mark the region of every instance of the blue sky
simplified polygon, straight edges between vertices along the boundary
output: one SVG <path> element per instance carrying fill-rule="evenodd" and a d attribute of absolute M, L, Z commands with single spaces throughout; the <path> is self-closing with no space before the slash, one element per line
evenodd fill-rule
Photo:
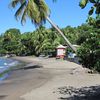
<path fill-rule="evenodd" d="M 50 17 L 53 21 L 57 25 L 62 28 L 67 26 L 69 25 L 75 27 L 80 25 L 86 21 L 88 15 L 88 11 L 90 7 L 90 5 L 89 5 L 84 9 L 82 10 L 79 6 L 79 1 L 81 0 L 57 0 L 57 2 L 55 3 L 52 2 L 52 0 L 45 0 L 46 2 L 49 6 L 51 10 L 51 15 Z M 1 3 L 0 10 L 0 34 L 5 32 L 7 29 L 11 28 L 15 28 L 20 29 L 20 30 L 22 33 L 32 31 L 36 30 L 35 29 L 34 25 L 31 23 L 29 19 L 27 21 L 25 25 L 23 27 L 20 22 L 19 20 L 19 22 L 15 20 L 14 14 L 16 10 L 9 8 L 8 5 L 9 4 L 11 0 L 1 0 L 0 3 Z M 50 26 L 51 28 L 51 26 L 48 22 L 44 25 L 49 28 Z"/>

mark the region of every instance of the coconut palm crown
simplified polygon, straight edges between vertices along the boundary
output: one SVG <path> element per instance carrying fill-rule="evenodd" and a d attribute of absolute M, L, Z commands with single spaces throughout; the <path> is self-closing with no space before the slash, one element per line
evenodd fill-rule
<path fill-rule="evenodd" d="M 26 21 L 26 18 L 29 17 L 32 23 L 33 23 L 37 26 L 39 26 L 44 23 L 45 23 L 47 15 L 48 17 L 50 13 L 50 11 L 47 5 L 44 0 L 12 0 L 10 4 L 10 6 L 14 8 L 18 6 L 19 6 L 19 7 L 16 12 L 15 15 L 15 16 L 17 20 L 20 19 L 21 19 L 22 26 Z"/>

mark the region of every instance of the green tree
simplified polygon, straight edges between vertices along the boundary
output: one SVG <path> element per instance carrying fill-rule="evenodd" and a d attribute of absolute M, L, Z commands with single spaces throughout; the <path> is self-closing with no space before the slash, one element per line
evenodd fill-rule
<path fill-rule="evenodd" d="M 34 33 L 32 38 L 34 42 L 34 44 L 36 55 L 38 55 L 42 53 L 46 53 L 51 45 L 50 40 L 50 38 L 48 38 L 48 31 L 44 28 L 46 27 L 40 26 Z"/>
<path fill-rule="evenodd" d="M 100 13 L 100 0 L 80 0 L 80 3 L 79 4 L 82 9 L 86 7 L 88 3 L 91 3 L 92 5 L 91 9 L 89 11 L 89 15 L 92 15 L 95 10 L 95 12 L 98 16 Z"/>
<path fill-rule="evenodd" d="M 18 4 L 20 4 L 20 6 L 17 11 L 16 10 L 15 17 L 18 19 L 21 15 L 21 22 L 23 25 L 23 22 L 26 22 L 26 18 L 27 16 L 31 19 L 32 23 L 33 23 L 37 26 L 39 26 L 43 24 L 43 22 L 44 24 L 47 19 L 49 23 L 57 30 L 67 43 L 69 46 L 70 48 L 71 46 L 72 50 L 76 51 L 76 50 L 65 36 L 61 30 L 52 22 L 48 16 L 49 16 L 50 12 L 50 11 L 47 5 L 44 0 L 12 0 L 11 5 L 14 9 L 17 5 Z"/>
<path fill-rule="evenodd" d="M 85 31 L 78 41 L 78 42 L 81 41 L 81 46 L 79 50 L 78 51 L 78 55 L 80 58 L 80 62 L 81 60 L 82 65 L 88 68 L 96 70 L 100 72 L 100 38 L 99 40 L 100 34 L 99 35 L 100 31 L 99 29 L 100 27 L 100 0 L 81 0 L 80 2 L 80 6 L 82 9 L 85 8 L 88 3 L 91 3 L 92 5 L 91 9 L 90 9 L 88 14 L 89 14 L 88 20 L 87 21 L 90 26 L 88 27 L 87 32 Z M 91 17 L 91 14 L 92 16 L 95 11 L 96 17 L 96 18 Z"/>
<path fill-rule="evenodd" d="M 20 36 L 21 34 L 19 30 L 17 29 L 11 29 L 7 30 L 4 34 L 2 44 L 2 48 L 6 50 L 8 54 L 9 53 L 13 53 L 18 54 L 19 50 L 20 42 Z"/>
<path fill-rule="evenodd" d="M 80 0 L 80 3 L 79 4 L 82 9 L 86 7 L 88 3 L 91 3 L 92 5 L 88 13 L 89 15 L 88 19 L 87 20 L 87 21 L 89 24 L 94 26 L 95 27 L 100 28 L 100 0 Z M 95 14 L 94 13 L 95 11 L 96 17 L 96 18 L 91 17 L 91 15 Z"/>
<path fill-rule="evenodd" d="M 64 35 L 68 37 L 68 39 L 72 42 L 70 43 L 76 44 L 76 40 L 78 39 L 78 35 L 79 35 L 76 29 L 77 28 L 70 27 L 72 26 L 68 26 L 62 29 L 62 31 L 66 34 Z"/>
<path fill-rule="evenodd" d="M 91 26 L 88 24 L 82 24 L 82 25 L 77 27 L 77 32 L 79 35 L 78 34 L 78 39 L 76 41 L 78 45 L 80 45 L 85 42 L 86 42 L 86 40 L 88 37 L 90 33 L 95 33 L 97 29 L 92 26 Z"/>
<path fill-rule="evenodd" d="M 21 36 L 21 42 L 23 46 L 22 48 L 21 55 L 33 55 L 34 53 L 34 47 L 35 49 L 34 44 L 34 40 L 32 39 L 33 35 L 31 32 L 25 32 L 27 33 L 23 33 Z"/>
<path fill-rule="evenodd" d="M 0 55 L 5 54 L 7 52 L 3 47 L 3 35 L 1 33 L 0 38 Z"/>
<path fill-rule="evenodd" d="M 84 67 L 91 68 L 89 69 L 95 70 L 100 72 L 100 38 L 99 40 L 100 34 L 97 33 L 100 32 L 100 30 L 97 32 L 96 30 L 94 33 L 90 33 L 88 34 L 86 39 L 81 45 L 81 47 L 78 51 L 78 56 L 80 57 L 80 61 Z"/>

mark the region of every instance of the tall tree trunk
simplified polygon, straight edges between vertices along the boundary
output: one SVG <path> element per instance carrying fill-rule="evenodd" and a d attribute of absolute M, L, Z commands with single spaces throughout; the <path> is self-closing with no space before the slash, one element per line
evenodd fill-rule
<path fill-rule="evenodd" d="M 75 52 L 76 52 L 76 49 L 69 41 L 65 36 L 61 30 L 53 23 L 49 17 L 46 17 L 46 18 L 51 25 L 55 28 L 64 39 L 70 48 Z"/>

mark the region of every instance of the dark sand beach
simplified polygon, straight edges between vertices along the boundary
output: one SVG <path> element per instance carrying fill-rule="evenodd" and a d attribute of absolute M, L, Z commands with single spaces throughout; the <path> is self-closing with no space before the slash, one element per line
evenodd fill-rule
<path fill-rule="evenodd" d="M 48 71 L 42 71 L 35 69 L 37 67 L 35 66 L 39 64 L 38 63 L 32 60 L 33 61 L 29 60 L 25 60 L 25 59 L 20 60 L 20 56 L 19 58 L 14 58 L 14 59 L 28 63 L 25 65 L 27 66 L 22 66 L 22 68 L 24 67 L 26 68 L 24 69 L 15 70 L 11 72 L 8 78 L 1 82 L 0 87 L 0 100 L 20 100 L 19 96 L 20 97 L 23 94 L 29 91 L 34 88 L 40 87 L 42 85 L 51 78 L 51 74 L 50 76 Z M 28 67 L 29 66 L 33 66 L 33 68 L 31 68 L 27 69 L 26 67 Z"/>
<path fill-rule="evenodd" d="M 100 95 L 99 94 L 100 76 L 99 74 L 89 74 L 87 73 L 87 69 L 82 68 L 82 66 L 74 63 L 72 62 L 59 60 L 55 60 L 55 58 L 51 58 L 45 59 L 45 58 L 27 57 L 16 57 L 12 59 L 15 59 L 21 61 L 23 61 L 27 63 L 27 65 L 23 66 L 22 69 L 12 71 L 7 79 L 3 81 L 2 82 L 0 85 L 0 100 L 74 100 L 73 97 L 74 97 L 73 94 L 75 94 L 76 93 L 75 91 L 79 91 L 76 89 L 80 89 L 81 93 L 77 94 L 78 95 L 83 95 L 83 93 L 86 97 L 87 93 L 86 95 L 87 91 L 88 93 L 87 88 L 89 87 L 90 87 L 89 89 L 93 91 L 94 88 L 96 92 L 98 90 L 99 92 L 95 93 L 94 92 L 92 93 L 93 95 L 90 94 L 91 97 L 96 94 L 96 95 Z M 70 96 L 66 91 L 66 90 L 70 91 L 71 89 L 73 90 L 74 88 L 74 93 L 72 91 Z M 84 100 L 79 97 L 80 99 L 77 100 L 80 100 Z M 95 100 L 97 99 L 93 99 L 91 100 Z M 88 87 L 85 88 L 83 87 Z M 86 100 L 88 100 L 87 98 Z M 97 100 L 99 100 L 98 98 Z"/>

